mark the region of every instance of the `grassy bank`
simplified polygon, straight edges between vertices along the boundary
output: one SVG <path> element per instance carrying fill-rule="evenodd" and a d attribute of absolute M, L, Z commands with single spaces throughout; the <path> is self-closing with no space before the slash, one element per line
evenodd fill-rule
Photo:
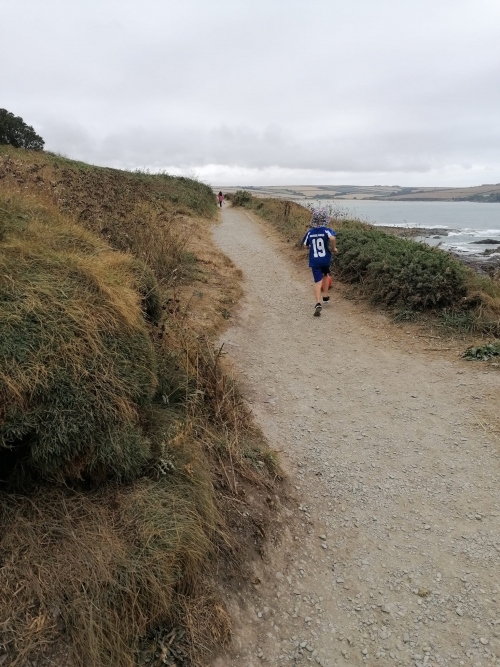
<path fill-rule="evenodd" d="M 210 188 L 193 180 L 101 169 L 55 156 L 0 148 L 0 494 L 0 660 L 9 665 L 202 665 L 211 651 L 229 641 L 230 621 L 214 580 L 216 571 L 237 572 L 240 555 L 258 548 L 255 526 L 267 517 L 247 503 L 245 489 L 271 489 L 276 477 L 274 456 L 266 448 L 214 346 L 214 335 L 223 327 L 239 295 L 238 272 L 210 243 L 205 232 L 217 209 Z M 246 517 L 234 508 L 246 507 Z"/>
<path fill-rule="evenodd" d="M 357 292 L 374 303 L 380 303 L 393 309 L 399 317 L 411 318 L 414 313 L 427 312 L 435 314 L 451 329 L 489 335 L 500 336 L 500 283 L 488 277 L 482 277 L 449 254 L 423 244 L 386 233 L 358 220 L 338 218 L 331 221 L 337 233 L 337 245 L 339 252 L 332 265 L 333 271 L 338 278 L 356 287 Z M 299 249 L 301 240 L 310 223 L 311 212 L 300 204 L 279 199 L 268 199 L 256 198 L 245 192 L 238 192 L 232 197 L 234 205 L 244 206 L 268 221 Z"/>

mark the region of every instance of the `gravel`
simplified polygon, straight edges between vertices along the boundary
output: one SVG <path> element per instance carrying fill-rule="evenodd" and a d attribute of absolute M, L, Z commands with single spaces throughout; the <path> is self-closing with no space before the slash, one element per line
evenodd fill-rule
<path fill-rule="evenodd" d="M 218 659 L 218 667 L 248 667 L 257 663 L 295 666 L 314 662 L 323 666 L 390 665 L 487 667 L 500 664 L 500 444 L 489 424 L 496 420 L 499 375 L 459 360 L 427 355 L 416 346 L 408 349 L 410 336 L 401 344 L 393 324 L 369 310 L 332 294 L 332 301 L 319 318 L 312 318 L 309 274 L 278 253 L 277 242 L 243 211 L 223 210 L 223 223 L 214 232 L 219 245 L 244 272 L 246 297 L 242 310 L 223 340 L 241 374 L 243 390 L 261 427 L 280 454 L 297 496 L 297 504 L 282 510 L 280 542 L 270 546 L 263 560 L 254 562 L 255 575 L 263 582 L 231 600 L 235 626 L 232 652 Z M 276 388 L 274 406 L 266 402 L 269 386 Z M 475 419 L 478 403 L 472 396 L 482 395 L 480 420 Z M 286 298 L 276 291 L 286 285 Z"/>

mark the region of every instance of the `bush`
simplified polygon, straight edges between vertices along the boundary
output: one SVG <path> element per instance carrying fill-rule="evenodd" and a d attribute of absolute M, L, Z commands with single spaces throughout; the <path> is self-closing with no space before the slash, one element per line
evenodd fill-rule
<path fill-rule="evenodd" d="M 0 144 L 10 145 L 16 148 L 21 148 L 38 151 L 43 150 L 44 140 L 34 131 L 33 127 L 27 125 L 21 117 L 14 116 L 14 114 L 4 109 L 0 109 Z"/>
<path fill-rule="evenodd" d="M 127 478 L 135 477 L 148 459 L 150 445 L 141 428 L 141 409 L 150 403 L 156 388 L 156 358 L 141 311 L 138 289 L 142 283 L 149 292 L 154 289 L 152 273 L 147 280 L 137 278 L 137 263 L 130 257 L 113 251 L 91 234 L 64 221 L 56 211 L 42 207 L 28 209 L 3 196 L 0 201 L 0 462 L 16 468 L 22 465 L 45 478 L 105 477 L 110 475 Z"/>
<path fill-rule="evenodd" d="M 238 206 L 242 207 L 246 206 L 250 204 L 252 200 L 252 195 L 248 192 L 243 190 L 239 190 L 235 192 L 232 198 L 232 202 L 233 206 Z"/>
<path fill-rule="evenodd" d="M 449 307 L 461 303 L 466 295 L 466 268 L 455 259 L 442 251 L 423 244 L 393 236 L 381 231 L 354 225 L 345 224 L 337 233 L 337 245 L 339 253 L 334 262 L 335 272 L 344 279 L 352 283 L 359 283 L 375 302 L 382 302 L 388 305 L 408 306 L 415 310 Z"/>

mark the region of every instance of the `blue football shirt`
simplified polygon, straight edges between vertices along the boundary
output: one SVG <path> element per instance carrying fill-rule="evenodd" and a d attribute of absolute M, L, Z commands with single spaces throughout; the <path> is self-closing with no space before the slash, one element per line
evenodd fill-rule
<path fill-rule="evenodd" d="M 329 265 L 331 261 L 331 251 L 329 241 L 329 239 L 336 236 L 335 232 L 330 228 L 323 226 L 319 226 L 310 229 L 303 238 L 302 244 L 309 247 L 309 267 L 313 267 Z"/>

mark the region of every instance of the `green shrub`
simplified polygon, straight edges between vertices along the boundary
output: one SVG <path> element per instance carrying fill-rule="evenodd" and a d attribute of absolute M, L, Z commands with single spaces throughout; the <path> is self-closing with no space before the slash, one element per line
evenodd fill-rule
<path fill-rule="evenodd" d="M 374 302 L 382 302 L 388 305 L 404 305 L 416 310 L 432 308 L 442 308 L 458 304 L 466 297 L 466 269 L 457 260 L 440 250 L 426 245 L 387 234 L 379 230 L 344 224 L 337 233 L 337 245 L 339 253 L 334 262 L 334 270 L 342 278 L 352 283 L 359 283 Z"/>
<path fill-rule="evenodd" d="M 233 206 L 238 206 L 243 207 L 249 205 L 252 200 L 252 195 L 248 192 L 243 190 L 239 190 L 232 196 L 232 202 Z"/>

